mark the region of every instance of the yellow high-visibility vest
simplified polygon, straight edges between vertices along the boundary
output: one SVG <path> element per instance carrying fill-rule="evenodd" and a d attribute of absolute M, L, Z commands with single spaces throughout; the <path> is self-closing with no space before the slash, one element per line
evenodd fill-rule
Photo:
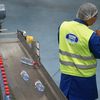
<path fill-rule="evenodd" d="M 63 22 L 61 26 L 60 25 L 59 36 L 59 55 L 60 65 L 60 69 L 61 73 L 62 73 L 75 76 L 84 77 L 88 77 L 92 76 L 96 74 L 96 60 L 91 52 L 90 53 L 89 46 L 89 40 L 94 31 L 90 29 L 85 25 L 75 21 L 73 21 L 65 22 L 67 21 Z"/>

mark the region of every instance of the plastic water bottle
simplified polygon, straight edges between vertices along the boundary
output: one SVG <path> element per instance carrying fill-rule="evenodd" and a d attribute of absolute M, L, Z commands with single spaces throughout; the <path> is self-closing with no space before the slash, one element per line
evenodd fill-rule
<path fill-rule="evenodd" d="M 6 96 L 4 100 L 11 100 L 9 95 L 7 96 Z"/>
<path fill-rule="evenodd" d="M 41 81 L 39 80 L 35 82 L 35 86 L 38 91 L 43 92 L 45 88 Z"/>
<path fill-rule="evenodd" d="M 33 60 L 25 57 L 21 57 L 21 58 L 20 62 L 31 66 L 33 65 Z"/>
<path fill-rule="evenodd" d="M 23 79 L 23 80 L 28 81 L 29 80 L 29 76 L 27 72 L 24 70 L 20 73 L 20 74 Z"/>

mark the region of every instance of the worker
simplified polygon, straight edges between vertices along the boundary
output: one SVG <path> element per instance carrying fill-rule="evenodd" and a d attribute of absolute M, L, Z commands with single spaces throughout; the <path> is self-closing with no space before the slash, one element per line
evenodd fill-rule
<path fill-rule="evenodd" d="M 68 99 L 69 100 L 96 100 L 98 97 L 97 85 L 96 80 L 96 67 L 97 63 L 96 59 L 98 58 L 99 60 L 100 56 L 100 30 L 93 31 L 93 30 L 88 27 L 95 23 L 96 20 L 98 15 L 98 10 L 96 6 L 94 4 L 90 3 L 84 3 L 86 4 L 82 4 L 79 8 L 76 15 L 76 19 L 75 19 L 71 21 L 65 21 L 60 25 L 59 30 L 59 55 L 60 67 L 61 75 L 60 84 L 60 88 L 61 90 Z"/>

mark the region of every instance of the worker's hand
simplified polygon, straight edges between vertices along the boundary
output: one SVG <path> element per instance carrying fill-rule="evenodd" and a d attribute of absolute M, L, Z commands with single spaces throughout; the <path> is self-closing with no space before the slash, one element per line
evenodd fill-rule
<path fill-rule="evenodd" d="M 100 30 L 96 30 L 96 33 L 99 37 L 100 35 Z"/>

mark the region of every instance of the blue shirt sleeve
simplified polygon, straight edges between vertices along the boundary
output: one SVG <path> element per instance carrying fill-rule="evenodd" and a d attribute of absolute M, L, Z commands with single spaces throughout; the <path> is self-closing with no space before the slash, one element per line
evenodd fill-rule
<path fill-rule="evenodd" d="M 96 32 L 94 32 L 89 41 L 89 48 L 90 50 L 93 54 L 96 59 L 100 59 L 100 36 L 96 35 Z"/>

